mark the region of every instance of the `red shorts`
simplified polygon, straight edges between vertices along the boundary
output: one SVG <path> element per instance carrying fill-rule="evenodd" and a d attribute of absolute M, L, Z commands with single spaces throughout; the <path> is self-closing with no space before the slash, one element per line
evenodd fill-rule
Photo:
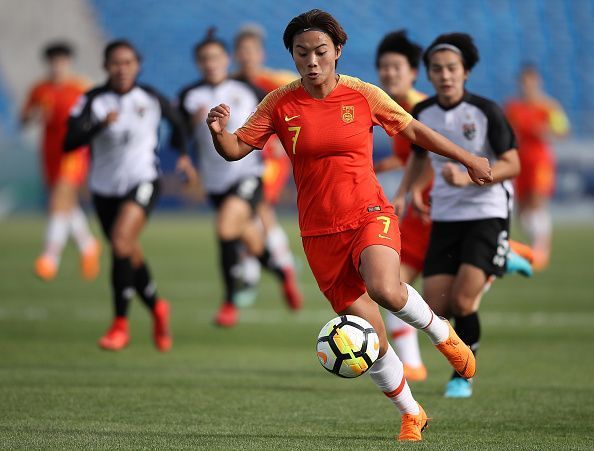
<path fill-rule="evenodd" d="M 305 254 L 311 269 L 320 289 L 330 302 L 334 311 L 338 313 L 346 309 L 366 291 L 365 284 L 359 273 L 360 256 L 363 250 L 372 245 L 382 245 L 395 249 L 399 254 L 401 249 L 400 233 L 398 225 L 398 217 L 392 214 L 380 214 L 371 217 L 358 228 L 337 233 L 317 236 L 302 237 Z"/>
<path fill-rule="evenodd" d="M 541 159 L 533 159 L 529 161 L 522 161 L 521 171 L 516 180 L 516 194 L 519 200 L 524 200 L 528 195 L 535 194 L 549 198 L 553 195 L 555 187 L 555 165 L 553 161 L 545 158 Z"/>
<path fill-rule="evenodd" d="M 420 272 L 423 268 L 426 254 L 429 243 L 429 239 L 431 230 L 431 222 L 427 223 L 423 222 L 420 215 L 415 212 L 413 208 L 409 205 L 400 224 L 400 230 L 402 237 L 402 244 L 401 263 L 409 266 Z"/>

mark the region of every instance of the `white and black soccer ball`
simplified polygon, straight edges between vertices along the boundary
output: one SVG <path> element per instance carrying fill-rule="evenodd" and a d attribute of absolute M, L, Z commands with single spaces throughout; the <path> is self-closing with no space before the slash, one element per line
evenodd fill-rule
<path fill-rule="evenodd" d="M 379 350 L 379 338 L 373 327 L 365 319 L 352 315 L 344 315 L 332 319 L 322 327 L 317 340 L 317 355 L 322 366 L 331 373 L 344 378 L 352 378 L 360 376 L 368 370 L 378 358 Z"/>

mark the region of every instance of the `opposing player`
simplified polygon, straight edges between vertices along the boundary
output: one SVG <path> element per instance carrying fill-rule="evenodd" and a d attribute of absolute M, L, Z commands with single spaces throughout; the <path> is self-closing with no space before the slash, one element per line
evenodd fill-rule
<path fill-rule="evenodd" d="M 169 302 L 158 296 L 155 283 L 149 270 L 139 239 L 159 195 L 159 172 L 157 164 L 158 130 L 162 117 L 172 124 L 172 145 L 180 151 L 176 170 L 183 172 L 188 181 L 195 181 L 196 175 L 191 162 L 185 151 L 185 133 L 182 120 L 166 99 L 149 86 L 138 84 L 136 80 L 140 69 L 140 56 L 132 44 L 124 40 L 116 40 L 107 45 L 104 52 L 104 67 L 108 76 L 107 84 L 94 88 L 85 94 L 71 113 L 65 143 L 65 151 L 72 151 L 82 145 L 90 145 L 92 158 L 89 182 L 94 204 L 103 232 L 111 247 L 112 257 L 111 287 L 113 292 L 114 318 L 111 326 L 98 343 L 101 348 L 114 351 L 123 349 L 130 340 L 128 317 L 129 304 L 136 291 L 151 313 L 153 320 L 153 339 L 158 350 L 167 351 L 173 346 L 169 326 Z"/>
<path fill-rule="evenodd" d="M 520 94 L 518 98 L 510 100 L 505 107 L 505 112 L 518 138 L 521 170 L 516 182 L 520 223 L 529 236 L 531 245 L 534 250 L 534 266 L 537 271 L 547 267 L 550 257 L 552 234 L 552 223 L 549 205 L 555 186 L 555 157 L 550 142 L 551 136 L 565 136 L 569 131 L 569 122 L 560 104 L 542 91 L 542 80 L 535 66 L 525 66 L 521 71 L 519 83 L 520 87 Z"/>
<path fill-rule="evenodd" d="M 437 94 L 417 104 L 412 113 L 417 119 L 433 129 L 446 135 L 456 143 L 475 155 L 489 159 L 493 169 L 493 184 L 477 187 L 461 165 L 431 153 L 430 161 L 435 175 L 431 196 L 431 217 L 433 221 L 428 249 L 425 258 L 423 291 L 429 305 L 442 317 L 454 317 L 456 334 L 476 353 L 478 349 L 480 330 L 478 311 L 482 291 L 491 276 L 502 276 L 505 270 L 508 251 L 509 217 L 513 192 L 510 180 L 518 174 L 520 166 L 514 135 L 500 108 L 492 101 L 467 92 L 465 84 L 471 70 L 478 61 L 479 55 L 471 36 L 461 33 L 440 35 L 426 50 L 423 57 L 429 79 Z M 402 182 L 405 191 L 423 171 L 427 157 L 426 147 L 417 143 Z M 454 374 L 446 387 L 446 397 L 469 397 L 472 393 L 471 381 Z"/>
<path fill-rule="evenodd" d="M 263 166 L 260 154 L 255 152 L 239 162 L 227 162 L 215 151 L 205 119 L 209 108 L 222 102 L 233 106 L 236 115 L 226 126 L 233 131 L 244 123 L 258 104 L 258 96 L 249 84 L 229 78 L 230 59 L 224 42 L 214 36 L 212 29 L 204 39 L 195 46 L 195 60 L 204 79 L 184 89 L 179 96 L 179 104 L 182 113 L 193 132 L 194 141 L 199 153 L 201 179 L 212 204 L 216 209 L 216 230 L 219 243 L 221 267 L 225 289 L 223 302 L 215 318 L 215 324 L 225 327 L 232 327 L 238 322 L 237 294 L 239 282 L 237 273 L 240 243 L 282 282 L 285 299 L 291 309 L 296 310 L 301 307 L 301 297 L 296 285 L 295 274 L 291 267 L 282 266 L 273 259 L 265 243 L 264 233 L 255 220 L 255 214 L 262 201 L 262 180 Z"/>
<path fill-rule="evenodd" d="M 88 167 L 88 149 L 83 147 L 69 154 L 64 154 L 62 149 L 70 109 L 88 87 L 88 82 L 72 72 L 73 48 L 67 43 L 56 42 L 47 46 L 43 52 L 48 71 L 47 77 L 33 87 L 23 108 L 21 115 L 21 124 L 27 124 L 38 117 L 43 123 L 42 165 L 45 184 L 49 191 L 49 215 L 43 252 L 36 260 L 34 266 L 35 274 L 43 280 L 48 281 L 54 279 L 58 271 L 63 249 L 70 234 L 74 238 L 80 253 L 81 275 L 88 280 L 94 280 L 99 272 L 99 244 L 90 231 L 86 217 L 78 202 L 78 190 L 85 181 Z"/>
<path fill-rule="evenodd" d="M 305 254 L 319 286 L 337 313 L 358 315 L 371 323 L 380 336 L 380 357 L 370 371 L 371 378 L 403 414 L 399 440 L 421 440 L 421 433 L 427 422 L 427 415 L 413 397 L 403 374 L 403 365 L 388 342 L 378 303 L 415 327 L 422 329 L 462 376 L 471 378 L 475 372 L 475 360 L 469 348 L 461 342 L 447 321 L 440 320 L 412 287 L 400 282 L 399 267 L 400 237 L 397 218 L 374 175 L 372 161 L 372 126 L 380 125 L 391 135 L 399 133 L 418 144 L 464 164 L 474 182 L 480 185 L 491 182 L 490 168 L 486 159 L 472 155 L 414 119 L 379 88 L 351 77 L 337 74 L 336 67 L 347 37 L 339 23 L 327 12 L 312 10 L 292 19 L 285 29 L 283 41 L 292 56 L 301 79 L 270 93 L 243 127 L 230 134 L 225 128 L 232 114 L 229 105 L 220 104 L 209 112 L 207 120 L 217 151 L 229 161 L 240 160 L 264 144 L 273 133 L 277 134 L 291 160 L 298 194 L 299 222 Z"/>

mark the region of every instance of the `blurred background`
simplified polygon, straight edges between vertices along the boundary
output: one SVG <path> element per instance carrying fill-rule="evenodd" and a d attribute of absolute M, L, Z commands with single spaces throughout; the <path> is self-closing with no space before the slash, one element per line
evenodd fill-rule
<path fill-rule="evenodd" d="M 522 63 L 534 63 L 542 73 L 545 91 L 560 102 L 568 114 L 572 127 L 570 136 L 554 143 L 559 168 L 553 211 L 556 220 L 592 220 L 594 214 L 594 51 L 594 0 L 446 0 L 438 2 L 432 0 L 400 1 L 349 0 L 338 3 L 305 0 L 274 2 L 255 0 L 248 2 L 221 0 L 214 2 L 173 0 L 168 2 L 144 0 L 54 0 L 50 2 L 0 0 L 0 217 L 19 212 L 42 210 L 45 204 L 38 163 L 39 132 L 33 127 L 23 132 L 18 125 L 18 112 L 30 87 L 44 75 L 41 48 L 50 41 L 64 38 L 76 46 L 76 70 L 98 84 L 104 80 L 101 64 L 103 44 L 114 38 L 127 38 L 137 45 L 144 57 L 141 80 L 153 85 L 172 99 L 181 88 L 198 78 L 191 51 L 193 44 L 202 38 L 208 27 L 215 26 L 219 35 L 231 45 L 235 33 L 245 24 L 259 24 L 266 32 L 266 66 L 279 69 L 293 69 L 290 57 L 282 44 L 282 33 L 289 18 L 313 7 L 327 8 L 342 23 L 349 36 L 339 70 L 378 84 L 374 63 L 376 46 L 383 35 L 390 30 L 406 28 L 412 39 L 426 47 L 440 32 L 466 31 L 474 37 L 481 53 L 481 60 L 470 79 L 469 89 L 502 103 L 517 93 L 517 76 Z M 160 208 L 194 208 L 191 202 L 180 202 L 170 188 L 161 199 Z M 382 132 L 377 132 L 375 153 L 378 158 L 390 152 L 389 141 Z M 164 173 L 171 171 L 174 154 L 164 147 L 161 154 Z M 382 182 L 389 192 L 396 186 L 398 174 L 382 174 Z M 432 92 L 422 68 L 416 86 L 421 91 Z M 283 200 L 288 208 L 293 207 L 293 194 L 290 186 Z"/>

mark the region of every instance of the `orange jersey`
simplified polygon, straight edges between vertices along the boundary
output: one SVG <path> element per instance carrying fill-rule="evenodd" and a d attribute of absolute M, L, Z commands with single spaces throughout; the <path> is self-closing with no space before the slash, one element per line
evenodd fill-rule
<path fill-rule="evenodd" d="M 254 77 L 250 81 L 256 86 L 261 89 L 266 93 L 269 93 L 278 88 L 286 85 L 296 80 L 299 76 L 293 72 L 287 71 L 272 70 L 268 69 L 263 69 Z"/>
<path fill-rule="evenodd" d="M 323 99 L 314 99 L 304 88 L 299 80 L 272 92 L 261 102 L 256 111 L 242 127 L 235 132 L 242 141 L 255 148 L 262 148 L 270 136 L 276 133 L 291 161 L 296 185 L 300 227 L 302 236 L 312 236 L 328 234 L 356 228 L 364 223 L 371 216 L 383 212 L 393 213 L 393 207 L 386 198 L 373 170 L 372 155 L 373 138 L 371 129 L 375 125 L 381 125 L 391 137 L 406 128 L 412 119 L 411 115 L 395 102 L 380 88 L 352 77 L 341 75 L 335 89 Z"/>
<path fill-rule="evenodd" d="M 405 165 L 408 159 L 412 148 L 410 141 L 397 134 L 392 138 L 392 150 L 395 156 L 398 157 Z M 428 97 L 426 95 L 412 88 L 407 94 L 406 101 L 400 104 L 406 111 L 410 113 L 416 104 Z"/>

